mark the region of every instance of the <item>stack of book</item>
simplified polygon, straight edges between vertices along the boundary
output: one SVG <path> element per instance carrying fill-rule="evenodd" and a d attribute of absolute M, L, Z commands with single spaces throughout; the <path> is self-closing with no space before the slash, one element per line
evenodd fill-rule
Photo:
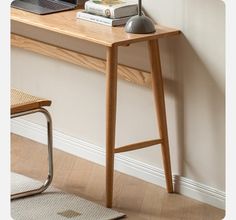
<path fill-rule="evenodd" d="M 77 12 L 77 18 L 106 25 L 111 26 L 116 26 L 125 25 L 129 18 L 135 15 L 137 15 L 138 11 L 138 5 L 134 3 L 130 3 L 126 2 L 123 0 L 88 0 L 85 4 L 85 9 L 86 10 Z"/>

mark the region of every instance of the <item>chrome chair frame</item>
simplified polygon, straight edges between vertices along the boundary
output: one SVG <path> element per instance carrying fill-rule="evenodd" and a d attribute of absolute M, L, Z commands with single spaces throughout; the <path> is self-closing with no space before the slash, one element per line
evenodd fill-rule
<path fill-rule="evenodd" d="M 36 189 L 26 191 L 17 193 L 11 194 L 11 200 L 17 199 L 34 195 L 39 194 L 46 190 L 48 188 L 52 181 L 53 177 L 53 144 L 52 125 L 52 120 L 50 114 L 46 109 L 41 107 L 41 108 L 31 110 L 13 114 L 11 114 L 11 118 L 15 118 L 19 117 L 36 113 L 41 113 L 46 117 L 47 121 L 47 135 L 48 155 L 48 175 L 46 180 L 42 186 Z"/>

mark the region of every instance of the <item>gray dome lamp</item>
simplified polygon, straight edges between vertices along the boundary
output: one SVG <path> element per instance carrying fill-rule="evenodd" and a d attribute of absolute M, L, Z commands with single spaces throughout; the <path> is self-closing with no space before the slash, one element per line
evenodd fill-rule
<path fill-rule="evenodd" d="M 155 27 L 151 19 L 146 16 L 142 14 L 142 0 L 139 0 L 138 5 L 138 15 L 131 17 L 127 22 L 125 27 L 125 31 L 129 33 L 140 34 L 145 34 L 152 33 L 156 31 Z"/>

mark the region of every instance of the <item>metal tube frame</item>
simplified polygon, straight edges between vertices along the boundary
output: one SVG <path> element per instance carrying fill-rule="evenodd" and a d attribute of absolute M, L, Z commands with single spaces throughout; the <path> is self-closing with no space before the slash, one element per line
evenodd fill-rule
<path fill-rule="evenodd" d="M 34 195 L 39 194 L 46 190 L 48 188 L 52 181 L 53 177 L 53 144 L 52 125 L 52 120 L 50 114 L 46 109 L 42 108 L 37 108 L 39 109 L 36 109 L 19 113 L 13 114 L 12 113 L 11 118 L 14 118 L 32 114 L 37 113 L 41 113 L 46 117 L 47 121 L 47 134 L 48 154 L 48 175 L 46 180 L 42 186 L 36 189 L 31 190 L 17 193 L 13 194 L 11 194 L 11 200 L 17 199 Z"/>

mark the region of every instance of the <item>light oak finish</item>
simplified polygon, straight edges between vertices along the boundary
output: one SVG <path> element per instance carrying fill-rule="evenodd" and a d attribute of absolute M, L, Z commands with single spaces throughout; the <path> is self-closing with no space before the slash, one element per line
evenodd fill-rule
<path fill-rule="evenodd" d="M 178 30 L 158 25 L 156 27 L 156 32 L 151 34 L 130 34 L 125 32 L 124 27 L 109 27 L 94 23 L 76 19 L 76 14 L 79 10 L 75 10 L 64 12 L 41 16 L 12 8 L 11 15 L 11 20 L 17 22 L 50 31 L 55 33 L 98 44 L 106 47 L 107 55 L 105 62 L 96 58 L 82 54 L 80 54 L 67 50 L 40 42 L 36 43 L 35 41 L 18 36 L 13 35 L 13 45 L 31 50 L 37 52 L 37 48 L 40 52 L 48 56 L 57 57 L 63 54 L 63 59 L 67 61 L 69 58 L 73 57 L 73 61 L 83 66 L 88 64 L 89 68 L 95 68 L 104 71 L 104 63 L 106 67 L 106 203 L 107 207 L 112 207 L 113 195 L 113 180 L 114 164 L 115 142 L 116 114 L 117 79 L 117 71 L 122 72 L 121 75 L 128 79 L 133 79 L 134 74 L 130 78 L 130 72 L 134 73 L 134 71 L 120 65 L 118 70 L 118 46 L 127 46 L 133 43 L 140 42 L 148 42 L 150 55 L 153 91 L 156 103 L 157 114 L 159 121 L 160 136 L 162 147 L 162 152 L 168 192 L 173 192 L 172 179 L 168 141 L 165 106 L 164 100 L 163 83 L 162 79 L 159 52 L 157 41 L 159 38 L 177 35 L 181 32 Z M 143 143 L 131 145 L 122 149 L 122 152 L 138 149 L 138 147 L 142 148 L 148 143 Z M 158 142 L 148 142 L 149 146 Z M 144 79 L 140 84 L 146 84 Z"/>
<path fill-rule="evenodd" d="M 116 171 L 114 173 L 114 209 L 124 212 L 127 216 L 127 220 L 221 220 L 224 216 L 224 211 L 178 194 L 167 194 L 163 188 L 143 181 Z M 52 185 L 66 192 L 75 194 L 81 197 L 105 206 L 105 189 L 104 178 L 105 168 L 99 165 L 64 152 L 56 149 L 54 151 L 54 169 L 55 173 Z M 12 171 L 17 172 L 35 179 L 42 181 L 47 170 L 47 151 L 46 146 L 16 135 L 12 135 L 11 150 L 11 165 Z"/>
<path fill-rule="evenodd" d="M 106 203 L 107 207 L 111 208 L 112 206 L 113 183 L 114 161 L 115 136 L 116 120 L 116 110 L 117 88 L 117 64 L 118 48 L 115 46 L 107 48 L 107 64 L 106 91 L 106 193 Z"/>
<path fill-rule="evenodd" d="M 169 145 L 168 138 L 167 123 L 166 119 L 165 100 L 163 86 L 163 81 L 162 77 L 161 66 L 159 50 L 158 41 L 154 40 L 150 40 L 149 42 L 148 40 L 148 44 L 150 59 L 151 69 L 152 81 L 152 85 L 155 103 L 158 122 L 159 128 L 160 137 L 163 141 L 161 145 L 162 147 L 162 152 L 164 169 L 166 181 L 167 190 L 169 193 L 174 191 L 173 190 L 172 176 L 170 158 Z"/>
<path fill-rule="evenodd" d="M 11 11 L 11 20 L 47 30 L 50 31 L 68 36 L 83 40 L 110 47 L 114 45 L 122 45 L 126 46 L 130 43 L 140 42 L 143 41 L 176 35 L 180 33 L 179 30 L 158 25 L 156 26 L 157 32 L 150 34 L 127 34 L 124 29 L 124 27 L 111 27 L 90 22 L 79 19 L 76 19 L 76 13 L 80 10 L 75 10 L 52 14 L 41 16 L 20 10 L 12 8 Z"/>
<path fill-rule="evenodd" d="M 22 36 L 14 34 L 11 34 L 11 45 L 15 47 L 23 49 L 43 55 L 53 58 L 58 59 L 74 64 L 93 70 L 95 70 L 104 73 L 106 72 L 106 60 L 105 60 L 74 51 L 64 48 L 57 46 L 52 45 Z M 150 73 L 131 67 L 125 65 L 119 64 L 117 68 L 118 73 L 118 77 L 124 80 L 143 86 L 147 87 L 151 87 L 151 77 Z"/>
<path fill-rule="evenodd" d="M 28 111 L 41 108 L 41 107 L 45 106 L 49 106 L 51 105 L 51 101 L 49 100 L 37 97 L 12 88 L 11 91 L 11 114 L 14 114 Z"/>
<path fill-rule="evenodd" d="M 157 139 L 155 140 L 151 140 L 138 143 L 128 145 L 116 148 L 114 151 L 116 153 L 120 153 L 130 151 L 141 149 L 151 146 L 163 143 L 161 139 Z"/>

